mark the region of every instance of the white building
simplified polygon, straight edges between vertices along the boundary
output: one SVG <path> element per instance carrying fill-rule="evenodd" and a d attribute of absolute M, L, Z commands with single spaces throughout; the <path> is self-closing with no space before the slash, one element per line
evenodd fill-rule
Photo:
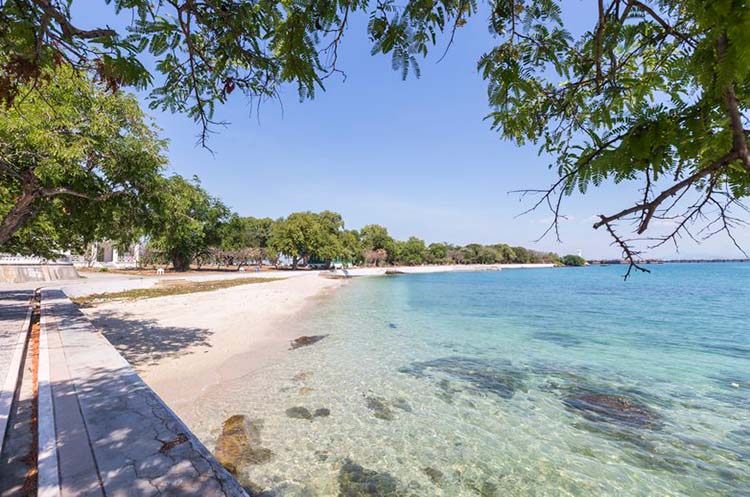
<path fill-rule="evenodd" d="M 85 253 L 81 255 L 72 256 L 72 262 L 77 267 L 101 267 L 128 268 L 137 267 L 139 262 L 142 249 L 141 243 L 134 243 L 127 247 L 123 248 L 110 241 L 106 240 L 90 244 Z"/>

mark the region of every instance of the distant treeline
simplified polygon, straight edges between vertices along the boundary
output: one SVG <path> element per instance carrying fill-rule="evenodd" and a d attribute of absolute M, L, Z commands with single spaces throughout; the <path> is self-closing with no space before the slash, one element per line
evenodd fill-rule
<path fill-rule="evenodd" d="M 483 245 L 474 243 L 462 246 L 445 243 L 426 243 L 415 236 L 403 241 L 394 239 L 385 227 L 375 224 L 368 225 L 359 230 L 347 229 L 341 215 L 332 211 L 314 212 L 297 212 L 280 219 L 244 217 L 232 212 L 217 199 L 209 196 L 198 184 L 176 176 L 170 179 L 170 190 L 174 198 L 157 228 L 152 231 L 142 257 L 143 264 L 172 263 L 175 269 L 186 269 L 192 264 L 238 266 L 264 263 L 285 264 L 295 268 L 310 265 L 326 267 L 333 262 L 358 265 L 487 264 L 510 263 L 547 263 L 571 265 L 582 265 L 586 262 L 578 256 L 565 256 L 504 244 Z"/>

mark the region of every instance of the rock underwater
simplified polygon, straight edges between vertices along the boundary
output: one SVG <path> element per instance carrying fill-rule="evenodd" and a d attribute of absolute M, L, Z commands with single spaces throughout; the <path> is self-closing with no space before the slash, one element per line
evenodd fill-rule
<path fill-rule="evenodd" d="M 261 438 L 260 434 L 263 424 L 261 420 L 250 420 L 246 415 L 233 415 L 223 423 L 222 432 L 218 440 L 214 453 L 218 461 L 231 473 L 236 476 L 247 466 L 266 463 L 272 459 L 273 455 L 272 451 L 261 446 Z"/>
<path fill-rule="evenodd" d="M 291 341 L 291 350 L 297 349 L 301 347 L 308 346 L 312 345 L 322 340 L 329 335 L 313 335 L 311 336 L 301 336 Z"/>
<path fill-rule="evenodd" d="M 416 495 L 408 489 L 404 487 L 400 480 L 388 473 L 376 471 L 364 468 L 348 459 L 344 459 L 338 475 L 339 492 L 338 497 L 415 497 Z"/>
<path fill-rule="evenodd" d="M 386 403 L 385 399 L 378 397 L 370 396 L 366 398 L 366 404 L 367 408 L 371 410 L 376 418 L 391 421 L 394 419 L 394 414 L 391 408 Z"/>
<path fill-rule="evenodd" d="M 570 395 L 563 399 L 564 406 L 593 422 L 606 422 L 638 428 L 658 429 L 661 425 L 661 419 L 659 415 L 646 405 L 626 396 L 591 392 L 582 392 Z"/>

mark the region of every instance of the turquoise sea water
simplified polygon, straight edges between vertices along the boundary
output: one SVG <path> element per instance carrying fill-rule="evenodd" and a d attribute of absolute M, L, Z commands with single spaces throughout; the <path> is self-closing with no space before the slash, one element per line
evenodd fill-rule
<path fill-rule="evenodd" d="M 244 469 L 241 479 L 277 496 L 701 496 L 750 496 L 750 329 L 747 318 L 750 301 L 750 264 L 673 264 L 652 267 L 653 273 L 622 282 L 623 266 L 433 274 L 357 279 L 319 302 L 309 317 L 295 325 L 300 335 L 328 335 L 316 344 L 291 351 L 279 362 L 239 381 L 204 406 L 206 425 L 197 428 L 210 447 L 218 436 L 222 417 L 240 413 L 262 421 L 261 444 L 274 452 L 271 461 Z M 307 419 L 288 416 L 288 408 L 330 409 L 330 415 Z"/>

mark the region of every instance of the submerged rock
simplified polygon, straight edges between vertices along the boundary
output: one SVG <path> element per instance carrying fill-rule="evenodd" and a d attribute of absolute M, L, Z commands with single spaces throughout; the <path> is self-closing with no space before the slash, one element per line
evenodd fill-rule
<path fill-rule="evenodd" d="M 500 497 L 500 493 L 496 484 L 489 481 L 475 482 L 471 481 L 466 484 L 472 490 L 478 495 L 482 497 Z"/>
<path fill-rule="evenodd" d="M 402 486 L 401 482 L 389 473 L 375 471 L 364 468 L 348 459 L 345 459 L 339 471 L 338 479 L 339 489 L 339 497 L 365 497 L 369 496 L 386 497 L 407 497 L 407 491 Z"/>
<path fill-rule="evenodd" d="M 231 474 L 236 475 L 249 465 L 263 464 L 271 460 L 273 456 L 272 451 L 261 446 L 261 439 L 260 432 L 263 425 L 262 420 L 251 420 L 245 415 L 233 415 L 225 421 L 214 452 L 217 459 Z"/>
<path fill-rule="evenodd" d="M 288 408 L 285 412 L 288 417 L 298 419 L 312 420 L 313 416 L 311 412 L 307 408 L 299 406 Z"/>
<path fill-rule="evenodd" d="M 388 324 L 389 328 L 392 329 L 397 329 L 397 325 L 396 324 L 391 322 L 391 323 Z"/>
<path fill-rule="evenodd" d="M 377 418 L 390 421 L 394 419 L 394 415 L 392 410 L 390 408 L 386 403 L 384 399 L 377 397 L 371 397 L 366 397 L 366 405 L 372 412 L 373 410 L 373 415 Z"/>
<path fill-rule="evenodd" d="M 659 415 L 648 407 L 634 399 L 621 395 L 617 395 L 587 392 L 577 393 L 563 399 L 564 405 L 569 409 L 579 414 L 590 421 L 611 423 L 640 428 L 659 428 L 661 421 Z"/>
<path fill-rule="evenodd" d="M 435 485 L 440 485 L 445 475 L 439 470 L 435 468 L 431 467 L 426 467 L 422 468 L 422 472 L 426 474 Z"/>
<path fill-rule="evenodd" d="M 331 413 L 330 409 L 326 408 L 319 408 L 314 411 L 313 416 L 316 417 L 328 417 Z"/>
<path fill-rule="evenodd" d="M 291 349 L 293 350 L 301 347 L 308 346 L 312 345 L 322 340 L 329 335 L 314 335 L 312 336 L 302 336 L 297 338 L 291 342 Z"/>
<path fill-rule="evenodd" d="M 292 377 L 293 382 L 294 381 L 304 381 L 312 377 L 313 376 L 313 372 L 309 371 L 304 371 L 296 374 Z"/>
<path fill-rule="evenodd" d="M 420 377 L 442 373 L 468 383 L 475 389 L 494 394 L 505 399 L 511 399 L 516 391 L 525 388 L 524 381 L 526 376 L 524 372 L 513 368 L 508 361 L 492 361 L 476 358 L 457 356 L 452 356 L 428 361 L 416 362 L 407 367 L 401 368 L 400 372 Z"/>
<path fill-rule="evenodd" d="M 408 401 L 405 399 L 400 397 L 391 401 L 391 405 L 406 412 L 411 412 L 413 411 L 412 407 Z"/>
<path fill-rule="evenodd" d="M 242 487 L 247 493 L 251 497 L 261 497 L 265 489 L 264 488 L 249 480 L 243 478 L 239 478 L 238 481 Z"/>

